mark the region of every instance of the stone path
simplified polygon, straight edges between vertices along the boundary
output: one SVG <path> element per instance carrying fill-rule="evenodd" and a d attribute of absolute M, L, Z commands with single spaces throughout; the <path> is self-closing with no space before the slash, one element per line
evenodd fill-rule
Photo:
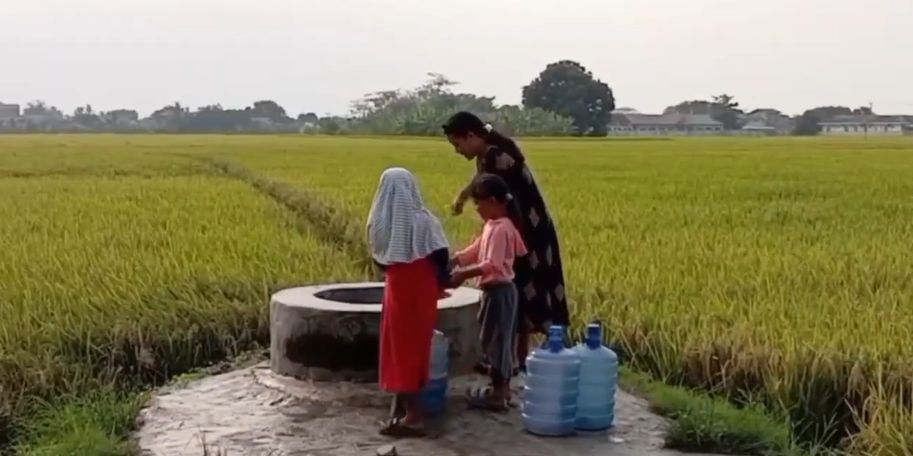
<path fill-rule="evenodd" d="M 451 380 L 451 395 L 446 416 L 431 425 L 432 435 L 426 439 L 394 441 L 378 434 L 377 429 L 389 410 L 390 397 L 377 391 L 375 385 L 340 383 L 312 383 L 274 375 L 263 363 L 254 367 L 193 381 L 181 387 L 160 392 L 141 413 L 139 430 L 135 436 L 142 454 L 150 456 L 216 455 L 225 456 L 255 455 L 288 456 L 372 456 L 381 445 L 394 444 L 400 456 L 480 456 L 513 454 L 526 456 L 565 455 L 595 456 L 676 455 L 681 453 L 661 448 L 666 421 L 649 412 L 645 401 L 620 391 L 617 400 L 617 424 L 611 432 L 562 438 L 539 438 L 523 432 L 518 411 L 514 410 L 507 414 L 491 414 L 467 409 L 459 396 L 475 377 L 463 377 Z"/>

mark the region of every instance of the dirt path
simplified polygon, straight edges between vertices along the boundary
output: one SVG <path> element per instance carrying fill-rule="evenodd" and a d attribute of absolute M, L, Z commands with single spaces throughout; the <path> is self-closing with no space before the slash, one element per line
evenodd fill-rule
<path fill-rule="evenodd" d="M 474 378 L 453 379 L 447 417 L 433 425 L 432 437 L 426 439 L 393 441 L 377 434 L 377 428 L 389 410 L 389 397 L 377 391 L 375 385 L 337 384 L 316 384 L 275 376 L 262 364 L 254 367 L 194 381 L 182 387 L 159 393 L 140 414 L 141 427 L 136 436 L 142 454 L 160 456 L 205 455 L 238 456 L 242 455 L 303 456 L 371 456 L 381 445 L 394 444 L 400 456 L 479 456 L 511 454 L 530 456 L 578 455 L 595 456 L 676 455 L 681 453 L 661 448 L 665 420 L 649 412 L 645 401 L 619 391 L 616 428 L 608 434 L 584 435 L 566 438 L 539 438 L 523 432 L 518 411 L 497 415 L 467 410 L 458 396 Z"/>

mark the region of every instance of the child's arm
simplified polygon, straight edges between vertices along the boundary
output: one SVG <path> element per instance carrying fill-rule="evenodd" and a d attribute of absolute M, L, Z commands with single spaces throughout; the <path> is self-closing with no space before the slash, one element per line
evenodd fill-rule
<path fill-rule="evenodd" d="M 455 254 L 453 261 L 457 266 L 464 267 L 475 263 L 479 261 L 480 249 L 480 244 L 481 242 L 480 237 L 476 237 L 469 246 Z"/>
<path fill-rule="evenodd" d="M 486 251 L 477 253 L 477 263 L 468 265 L 453 274 L 452 282 L 461 283 L 473 278 L 490 273 L 494 270 L 496 264 L 502 264 L 505 260 L 509 238 L 507 231 L 500 229 L 496 229 L 490 235 Z"/>

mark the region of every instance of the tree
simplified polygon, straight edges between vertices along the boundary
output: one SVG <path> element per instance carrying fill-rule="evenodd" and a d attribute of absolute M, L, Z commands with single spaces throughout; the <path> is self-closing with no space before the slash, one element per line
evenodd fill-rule
<path fill-rule="evenodd" d="M 712 110 L 711 117 L 723 124 L 724 129 L 729 130 L 734 130 L 742 127 L 741 118 L 743 112 L 739 108 L 739 103 L 735 101 L 734 97 L 726 94 L 713 96 Z"/>
<path fill-rule="evenodd" d="M 527 109 L 513 105 L 500 106 L 492 115 L 492 124 L 501 132 L 508 135 L 530 135 L 551 136 L 568 135 L 574 133 L 575 129 L 573 124 L 573 120 L 539 108 Z"/>
<path fill-rule="evenodd" d="M 455 93 L 452 89 L 457 83 L 438 73 L 429 73 L 426 82 L 411 90 L 387 90 L 370 93 L 352 103 L 352 119 L 347 120 L 341 127 L 343 131 L 350 132 L 377 134 L 441 135 L 441 125 L 456 111 L 469 111 L 489 121 L 506 134 L 571 134 L 574 130 L 571 119 L 540 109 L 528 109 L 517 106 L 495 106 L 494 98 L 467 93 Z M 324 132 L 334 130 L 321 127 Z"/>
<path fill-rule="evenodd" d="M 265 117 L 274 122 L 280 123 L 284 123 L 291 120 L 287 115 L 285 109 L 275 102 L 271 100 L 262 100 L 254 103 L 253 106 L 253 111 L 259 116 Z"/>
<path fill-rule="evenodd" d="M 310 112 L 305 114 L 301 114 L 297 117 L 297 121 L 303 123 L 317 124 L 319 118 L 314 112 Z"/>
<path fill-rule="evenodd" d="M 563 60 L 549 65 L 528 85 L 524 87 L 522 92 L 523 106 L 527 108 L 540 108 L 572 119 L 577 130 L 582 134 L 605 135 L 615 103 L 612 90 L 608 85 L 593 77 L 592 73 L 578 62 Z"/>
<path fill-rule="evenodd" d="M 841 106 L 826 106 L 819 107 L 805 111 L 797 120 L 794 134 L 801 135 L 815 135 L 821 131 L 820 122 L 828 121 L 838 116 L 845 115 L 852 115 L 853 111 L 850 108 Z"/>
<path fill-rule="evenodd" d="M 96 129 L 102 127 L 102 121 L 100 117 L 95 114 L 91 106 L 87 104 L 85 107 L 77 107 L 74 111 L 72 118 L 72 121 L 78 126 L 85 129 Z"/>
<path fill-rule="evenodd" d="M 810 136 L 818 134 L 820 131 L 820 126 L 819 124 L 821 120 L 816 116 L 807 111 L 797 118 L 794 131 L 794 134 L 804 136 Z"/>
<path fill-rule="evenodd" d="M 138 121 L 139 117 L 137 111 L 128 109 L 118 109 L 101 113 L 100 118 L 106 124 L 116 127 L 120 127 L 127 126 Z"/>
<path fill-rule="evenodd" d="M 854 115 L 867 116 L 871 116 L 875 114 L 871 107 L 866 106 L 862 106 L 853 110 L 852 112 Z"/>
<path fill-rule="evenodd" d="M 696 100 L 686 101 L 673 106 L 668 107 L 664 110 L 664 114 L 668 114 L 675 113 L 685 115 L 708 115 L 715 120 L 723 124 L 724 129 L 733 130 L 741 128 L 741 118 L 744 113 L 738 108 L 739 104 L 732 95 L 725 94 L 712 96 L 710 101 L 704 100 Z"/>
<path fill-rule="evenodd" d="M 172 105 L 168 105 L 155 111 L 150 115 L 150 119 L 154 121 L 158 129 L 173 130 L 180 130 L 185 119 L 190 116 L 189 109 L 183 106 L 178 102 L 176 102 Z"/>
<path fill-rule="evenodd" d="M 324 117 L 319 120 L 318 124 L 318 128 L 320 132 L 324 134 L 333 135 L 340 134 L 342 131 L 342 121 L 337 117 Z"/>
<path fill-rule="evenodd" d="M 47 105 L 44 101 L 39 100 L 35 100 L 26 104 L 26 106 L 23 110 L 23 115 L 27 116 L 34 115 L 46 116 L 50 117 L 59 118 L 63 118 L 63 113 L 54 106 Z"/>

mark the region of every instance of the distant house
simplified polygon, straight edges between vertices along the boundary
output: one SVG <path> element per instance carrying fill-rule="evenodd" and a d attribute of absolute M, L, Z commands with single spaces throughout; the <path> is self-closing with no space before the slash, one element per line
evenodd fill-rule
<path fill-rule="evenodd" d="M 608 135 L 615 135 L 654 136 L 661 135 L 710 135 L 722 133 L 724 129 L 722 123 L 715 120 L 705 114 L 682 114 L 674 113 L 658 115 L 637 113 L 630 111 L 614 111 L 608 129 Z"/>
<path fill-rule="evenodd" d="M 757 109 L 743 116 L 744 124 L 742 128 L 742 132 L 748 134 L 765 134 L 769 135 L 773 134 L 782 135 L 792 134 L 795 128 L 795 121 L 789 116 L 775 109 Z"/>
<path fill-rule="evenodd" d="M 779 133 L 776 127 L 769 125 L 764 121 L 758 120 L 750 120 L 738 131 L 744 135 L 775 135 Z"/>
<path fill-rule="evenodd" d="M 10 104 L 0 103 L 0 123 L 6 122 L 20 117 L 20 105 L 16 104 Z"/>
<path fill-rule="evenodd" d="M 835 116 L 837 117 L 819 123 L 822 135 L 837 136 L 862 135 L 896 136 L 907 134 L 913 134 L 913 116 L 888 116 L 874 115 L 870 116 L 860 115 Z"/>

